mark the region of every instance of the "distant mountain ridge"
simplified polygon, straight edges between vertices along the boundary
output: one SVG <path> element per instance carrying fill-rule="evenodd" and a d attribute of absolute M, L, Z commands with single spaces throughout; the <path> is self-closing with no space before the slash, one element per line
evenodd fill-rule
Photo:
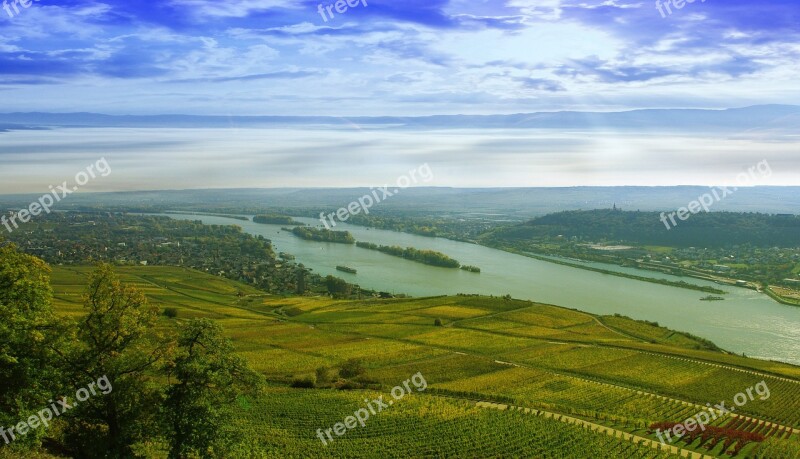
<path fill-rule="evenodd" d="M 7 130 L 48 127 L 185 128 L 248 128 L 301 125 L 339 126 L 346 127 L 354 124 L 378 128 L 445 129 L 480 128 L 529 129 L 572 129 L 638 131 L 726 131 L 743 133 L 751 130 L 764 131 L 795 132 L 800 130 L 800 106 L 788 105 L 759 105 L 721 110 L 691 109 L 649 109 L 613 112 L 583 112 L 571 111 L 526 113 L 503 115 L 443 115 L 412 117 L 379 116 L 373 117 L 295 116 L 216 116 L 194 115 L 109 115 L 93 113 L 0 113 L 0 128 Z"/>
<path fill-rule="evenodd" d="M 512 218 L 521 220 L 565 210 L 609 209 L 615 206 L 624 210 L 663 211 L 676 210 L 709 190 L 706 186 L 646 187 L 616 187 L 514 188 L 453 188 L 431 187 L 409 188 L 372 211 L 377 213 L 390 212 L 468 214 L 501 219 Z M 178 210 L 218 212 L 264 213 L 270 209 L 287 208 L 321 211 L 336 209 L 370 192 L 370 188 L 275 188 L 271 189 L 219 189 L 136 191 L 77 194 L 59 205 L 61 210 L 114 207 L 123 207 L 156 210 Z M 715 204 L 712 211 L 751 212 L 800 214 L 800 187 L 754 187 L 740 189 L 735 196 Z M 30 194 L 0 196 L 0 210 L 21 208 L 40 196 Z"/>

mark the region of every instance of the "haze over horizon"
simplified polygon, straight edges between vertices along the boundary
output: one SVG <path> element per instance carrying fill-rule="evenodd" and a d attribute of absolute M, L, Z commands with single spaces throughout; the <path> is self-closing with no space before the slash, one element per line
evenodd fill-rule
<path fill-rule="evenodd" d="M 572 2 L 565 0 L 370 0 L 331 15 L 322 14 L 329 3 L 307 0 L 170 0 L 140 4 L 118 0 L 35 2 L 13 14 L 0 11 L 0 114 L 0 138 L 0 194 L 47 191 L 103 156 L 114 167 L 113 180 L 93 180 L 80 191 L 276 187 L 348 187 L 381 185 L 426 162 L 435 170 L 434 186 L 491 187 L 725 184 L 756 163 L 767 160 L 775 173 L 759 186 L 800 184 L 800 164 L 794 159 L 798 148 L 800 40 L 797 6 L 790 0 L 758 5 L 742 1 L 694 2 L 663 16 L 650 1 L 614 0 Z M 228 119 L 191 127 L 163 119 L 145 126 L 91 124 L 64 130 L 71 123 L 23 122 L 20 113 L 101 113 L 113 115 L 216 114 Z M 693 108 L 718 110 L 756 106 L 750 112 L 641 114 L 607 123 L 592 117 L 572 121 L 551 112 L 620 112 L 639 109 Z M 417 120 L 397 130 L 353 117 L 418 117 L 437 114 L 502 115 L 481 121 Z M 249 126 L 241 115 L 337 117 L 336 125 Z M 48 130 L 19 129 L 45 126 Z"/>

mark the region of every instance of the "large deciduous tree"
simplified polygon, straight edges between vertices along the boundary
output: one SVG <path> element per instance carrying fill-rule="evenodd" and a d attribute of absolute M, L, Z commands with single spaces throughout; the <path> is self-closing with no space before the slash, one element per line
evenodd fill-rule
<path fill-rule="evenodd" d="M 221 327 L 208 319 L 197 319 L 189 322 L 182 328 L 178 341 L 178 346 L 174 361 L 167 367 L 171 383 L 168 389 L 164 411 L 170 445 L 169 458 L 174 459 L 192 457 L 225 457 L 225 451 L 237 440 L 235 432 L 231 427 L 233 418 L 231 407 L 234 401 L 243 394 L 260 388 L 263 382 L 261 376 L 250 370 L 245 360 L 235 354 L 231 341 L 223 336 Z"/>
<path fill-rule="evenodd" d="M 68 413 L 76 422 L 69 423 L 65 437 L 66 441 L 81 457 L 127 457 L 131 455 L 131 446 L 151 436 L 157 421 L 159 398 L 158 387 L 153 377 L 168 350 L 168 342 L 155 331 L 158 309 L 149 305 L 145 296 L 134 287 L 122 285 L 111 266 L 102 263 L 90 276 L 84 303 L 89 312 L 78 324 L 76 347 L 69 356 L 73 382 L 77 388 L 105 376 L 112 383 L 113 391 L 106 395 L 92 397 Z"/>
<path fill-rule="evenodd" d="M 6 244 L 0 248 L 0 389 L 0 426 L 13 426 L 38 410 L 42 409 L 58 389 L 61 381 L 58 369 L 58 356 L 53 350 L 61 345 L 63 335 L 51 306 L 52 293 L 49 280 L 50 269 L 42 260 L 19 252 L 13 244 Z M 39 441 L 45 429 L 37 429 L 17 438 L 14 444 L 16 448 L 31 446 Z M 5 441 L 0 438 L 0 447 L 5 446 Z"/>

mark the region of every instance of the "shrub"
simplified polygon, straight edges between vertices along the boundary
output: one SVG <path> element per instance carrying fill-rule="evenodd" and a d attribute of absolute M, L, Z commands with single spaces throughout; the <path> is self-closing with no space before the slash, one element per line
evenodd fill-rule
<path fill-rule="evenodd" d="M 330 383 L 331 379 L 331 373 L 330 368 L 326 367 L 327 366 L 323 366 L 316 369 L 315 374 L 316 372 L 316 382 L 321 385 L 325 384 Z"/>
<path fill-rule="evenodd" d="M 312 389 L 316 387 L 316 385 L 313 377 L 309 376 L 301 378 L 296 378 L 291 382 L 291 387 L 296 388 L 305 388 Z"/>
<path fill-rule="evenodd" d="M 366 371 L 361 360 L 359 359 L 348 359 L 341 367 L 339 373 L 341 377 L 346 378 L 354 378 L 364 374 Z"/>
<path fill-rule="evenodd" d="M 168 307 L 163 310 L 162 315 L 168 318 L 173 319 L 178 317 L 178 309 L 173 307 Z"/>
<path fill-rule="evenodd" d="M 339 390 L 358 390 L 364 388 L 362 384 L 358 382 L 350 380 L 339 379 L 334 385 L 335 388 Z"/>
<path fill-rule="evenodd" d="M 299 308 L 295 307 L 291 307 L 284 310 L 285 315 L 289 317 L 294 317 L 299 315 L 303 313 L 303 311 Z"/>

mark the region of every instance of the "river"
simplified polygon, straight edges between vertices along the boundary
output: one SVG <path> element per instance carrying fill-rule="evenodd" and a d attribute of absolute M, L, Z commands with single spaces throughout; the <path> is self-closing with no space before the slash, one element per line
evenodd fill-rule
<path fill-rule="evenodd" d="M 597 273 L 546 262 L 477 245 L 449 240 L 368 228 L 339 223 L 335 229 L 350 231 L 358 241 L 440 251 L 464 264 L 481 267 L 482 272 L 478 274 L 455 269 L 433 267 L 350 245 L 307 241 L 281 229 L 281 225 L 267 225 L 203 215 L 169 214 L 173 219 L 200 220 L 206 224 L 239 225 L 248 233 L 272 239 L 276 252 L 286 252 L 296 256 L 296 260 L 320 275 L 332 274 L 368 289 L 419 296 L 451 295 L 459 293 L 475 293 L 489 295 L 504 295 L 577 309 L 597 314 L 618 314 L 657 322 L 661 325 L 707 338 L 724 349 L 751 357 L 783 361 L 800 365 L 800 308 L 780 304 L 764 295 L 748 289 L 724 286 L 696 279 L 686 279 L 635 269 L 624 269 L 629 273 L 650 277 L 689 281 L 696 284 L 715 286 L 728 292 L 724 301 L 699 301 L 706 293 Z M 336 265 L 345 265 L 359 271 L 355 275 L 335 270 Z M 300 221 L 317 227 L 321 222 L 311 218 L 295 218 Z"/>

